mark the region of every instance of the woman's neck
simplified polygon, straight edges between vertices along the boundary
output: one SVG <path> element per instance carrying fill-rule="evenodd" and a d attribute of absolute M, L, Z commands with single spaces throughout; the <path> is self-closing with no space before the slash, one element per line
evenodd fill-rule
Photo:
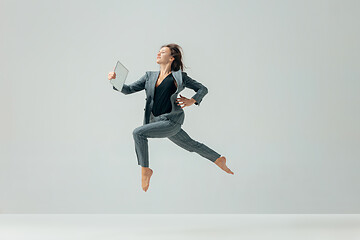
<path fill-rule="evenodd" d="M 168 66 L 160 66 L 160 76 L 165 76 L 171 73 L 171 65 L 166 65 Z"/>

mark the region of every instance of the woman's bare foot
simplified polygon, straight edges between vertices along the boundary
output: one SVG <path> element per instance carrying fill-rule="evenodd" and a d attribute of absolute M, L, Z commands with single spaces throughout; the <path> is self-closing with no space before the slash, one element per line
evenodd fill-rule
<path fill-rule="evenodd" d="M 145 192 L 146 192 L 149 186 L 150 179 L 153 173 L 153 170 L 147 167 L 142 167 L 142 187 Z"/>
<path fill-rule="evenodd" d="M 235 175 L 234 174 L 226 165 L 226 158 L 223 156 L 222 156 L 217 159 L 215 160 L 217 161 L 213 162 L 226 172 L 230 174 L 231 174 Z"/>

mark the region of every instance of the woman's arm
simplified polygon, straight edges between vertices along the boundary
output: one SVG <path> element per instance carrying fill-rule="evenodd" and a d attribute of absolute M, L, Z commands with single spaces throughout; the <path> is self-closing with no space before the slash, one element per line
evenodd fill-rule
<path fill-rule="evenodd" d="M 121 92 L 125 94 L 131 94 L 142 90 L 145 89 L 145 84 L 148 78 L 147 71 L 140 79 L 133 83 L 129 85 L 124 84 L 122 88 Z M 113 89 L 117 91 L 119 91 L 118 89 L 113 86 Z"/>
<path fill-rule="evenodd" d="M 184 84 L 185 87 L 193 89 L 195 92 L 196 90 L 196 94 L 191 97 L 196 101 L 195 104 L 199 106 L 202 99 L 208 92 L 208 90 L 205 86 L 188 76 L 186 72 L 182 72 L 182 77 Z"/>

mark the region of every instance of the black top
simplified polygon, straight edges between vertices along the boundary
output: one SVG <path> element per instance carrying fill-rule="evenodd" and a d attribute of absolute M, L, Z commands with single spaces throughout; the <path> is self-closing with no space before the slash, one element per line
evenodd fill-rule
<path fill-rule="evenodd" d="M 174 82 L 175 80 L 171 72 L 160 84 L 159 86 L 155 86 L 154 101 L 152 112 L 154 116 L 158 116 L 162 114 L 171 112 L 172 106 L 170 99 L 171 95 L 175 92 L 176 92 L 177 88 Z"/>

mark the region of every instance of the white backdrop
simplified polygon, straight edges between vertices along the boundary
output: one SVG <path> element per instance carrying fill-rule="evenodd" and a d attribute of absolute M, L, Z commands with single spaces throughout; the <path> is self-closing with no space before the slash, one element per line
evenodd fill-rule
<path fill-rule="evenodd" d="M 359 158 L 360 123 L 359 104 L 359 55 L 360 3 L 356 1 L 189 1 L 2 1 L 0 5 L 1 50 L 0 59 L 0 104 L 1 110 L 0 159 L 0 213 L 360 213 Z M 149 139 L 150 166 L 154 171 L 148 192 L 141 189 L 141 168 L 137 163 L 132 134 L 133 129 L 142 125 L 145 101 L 145 91 L 127 95 L 114 91 L 107 77 L 118 59 L 130 69 L 127 84 L 136 81 L 147 71 L 157 71 L 156 56 L 161 44 L 176 43 L 183 47 L 186 70 L 189 76 L 205 85 L 209 91 L 199 106 L 184 107 L 185 121 L 183 128 L 194 139 L 204 143 L 226 157 L 228 165 L 235 175 L 228 174 L 198 154 L 188 152 L 166 139 Z M 189 98 L 195 93 L 192 89 L 185 89 L 181 94 Z"/>

